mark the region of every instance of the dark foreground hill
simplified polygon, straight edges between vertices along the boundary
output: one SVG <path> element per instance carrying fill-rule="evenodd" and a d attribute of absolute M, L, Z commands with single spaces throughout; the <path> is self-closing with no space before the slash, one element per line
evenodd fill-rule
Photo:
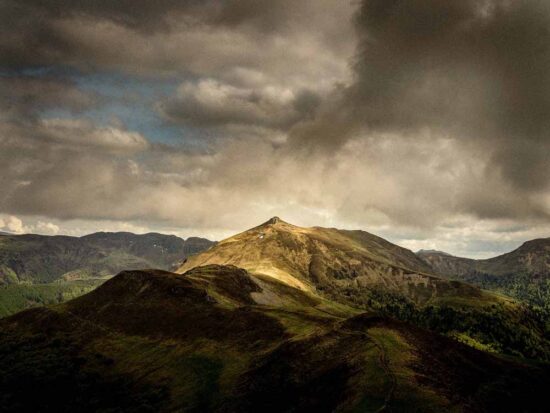
<path fill-rule="evenodd" d="M 542 412 L 547 410 L 548 366 L 497 357 L 412 325 L 331 302 L 309 292 L 289 286 L 269 276 L 251 274 L 237 267 L 211 265 L 192 269 L 183 275 L 154 270 L 123 272 L 89 294 L 55 307 L 31 309 L 0 321 L 0 410 L 4 412 L 156 412 L 173 411 L 196 412 L 353 412 Z"/>
<path fill-rule="evenodd" d="M 444 277 L 463 281 L 477 285 L 483 288 L 500 292 L 521 300 L 543 311 L 550 316 L 550 238 L 530 240 L 512 252 L 488 259 L 477 260 L 459 257 L 436 251 L 420 251 L 416 254 L 430 266 L 433 272 Z"/>
<path fill-rule="evenodd" d="M 213 242 L 200 238 L 189 238 L 185 240 L 175 236 L 152 233 L 140 235 L 125 232 L 113 233 L 100 232 L 82 237 L 27 235 L 0 235 L 0 317 L 32 306 L 65 301 L 92 290 L 111 276 L 125 269 L 152 268 L 170 269 L 173 265 L 190 255 L 203 251 L 211 246 Z"/>

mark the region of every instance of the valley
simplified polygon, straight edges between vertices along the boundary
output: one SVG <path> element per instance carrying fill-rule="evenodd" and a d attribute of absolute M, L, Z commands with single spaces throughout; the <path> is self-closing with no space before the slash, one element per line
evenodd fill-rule
<path fill-rule="evenodd" d="M 224 412 L 339 411 L 462 412 L 502 411 L 513 408 L 535 411 L 545 397 L 543 389 L 549 378 L 546 367 L 500 358 L 411 325 L 327 301 L 298 289 L 289 292 L 289 287 L 272 278 L 257 277 L 233 266 L 207 265 L 180 275 L 159 271 L 129 271 L 121 273 L 91 293 L 56 307 L 32 309 L 0 321 L 0 355 L 0 369 L 5 372 L 0 379 L 4 391 L 0 396 L 0 404 L 10 411 L 26 408 L 73 409 L 88 411 L 217 411 Z M 22 392 L 27 385 L 40 390 L 35 398 L 25 399 Z M 263 296 L 274 303 L 258 305 L 256 301 Z"/>
<path fill-rule="evenodd" d="M 509 296 L 526 303 L 532 307 L 533 311 L 542 312 L 546 318 L 550 318 L 550 238 L 546 238 L 528 241 L 512 252 L 488 259 L 476 260 L 454 256 L 438 251 L 421 251 L 416 254 L 431 267 L 433 273 L 445 278 L 462 281 Z"/>
<path fill-rule="evenodd" d="M 433 274 L 430 262 L 405 249 L 366 232 L 295 226 L 275 217 L 261 225 L 224 240 L 182 260 L 175 273 L 159 269 L 122 271 L 90 292 L 66 302 L 23 311 L 0 320 L 0 404 L 2 411 L 167 412 L 282 412 L 305 411 L 328 412 L 497 412 L 510 411 L 543 412 L 546 405 L 545 389 L 550 381 L 548 326 L 545 319 L 518 300 Z M 25 388 L 38 389 L 34 398 L 25 397 Z"/>

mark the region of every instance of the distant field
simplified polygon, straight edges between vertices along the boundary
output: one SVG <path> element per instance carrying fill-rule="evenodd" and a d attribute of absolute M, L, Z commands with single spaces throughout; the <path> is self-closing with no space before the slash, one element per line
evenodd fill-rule
<path fill-rule="evenodd" d="M 107 278 L 95 278 L 91 279 L 60 282 L 45 284 L 16 284 L 0 286 L 0 318 L 33 307 L 60 303 L 75 298 L 93 290 L 106 281 Z"/>

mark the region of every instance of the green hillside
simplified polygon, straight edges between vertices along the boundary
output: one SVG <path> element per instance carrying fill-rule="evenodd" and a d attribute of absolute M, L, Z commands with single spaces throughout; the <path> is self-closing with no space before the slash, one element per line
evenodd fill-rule
<path fill-rule="evenodd" d="M 432 272 L 447 278 L 464 281 L 478 286 L 482 288 L 495 291 L 513 297 L 530 305 L 534 311 L 543 313 L 545 318 L 550 319 L 550 238 L 528 241 L 512 252 L 488 259 L 476 260 L 458 257 L 436 251 L 420 251 L 417 255 L 431 267 Z"/>
<path fill-rule="evenodd" d="M 188 256 L 209 248 L 213 243 L 203 238 L 191 238 L 184 240 L 178 237 L 153 233 L 141 235 L 122 232 L 120 233 L 95 233 L 83 237 L 27 235 L 0 235 L 0 317 L 8 315 L 27 308 L 39 305 L 59 303 L 86 293 L 99 285 L 107 278 L 125 269 L 155 268 L 169 269 Z"/>
<path fill-rule="evenodd" d="M 251 412 L 339 411 L 344 412 L 492 412 L 513 411 L 538 412 L 546 403 L 545 388 L 550 378 L 547 366 L 500 358 L 411 325 L 328 301 L 311 293 L 285 285 L 271 277 L 254 275 L 232 266 L 208 266 L 194 269 L 182 275 L 158 271 L 125 271 L 92 292 L 70 302 L 49 308 L 32 309 L 0 321 L 0 405 L 5 412 L 30 411 Z M 26 391 L 33 388 L 33 398 Z"/>
<path fill-rule="evenodd" d="M 0 320 L 0 410 L 8 412 L 30 411 L 139 412 L 459 412 L 546 412 L 546 390 L 550 381 L 550 333 L 543 317 L 521 302 L 460 282 L 430 274 L 430 264 L 409 251 L 363 231 L 296 227 L 275 217 L 264 224 L 227 239 L 198 254 L 187 257 L 176 273 L 159 270 L 125 270 L 89 293 L 63 303 L 27 310 Z M 33 397 L 28 397 L 28 389 L 33 388 Z"/>
<path fill-rule="evenodd" d="M 200 238 L 191 238 L 184 240 L 175 236 L 152 233 L 140 235 L 130 233 L 120 232 L 118 233 L 97 233 L 81 237 L 57 236 L 44 236 L 31 234 L 0 236 L 0 283 L 8 284 L 21 282 L 44 283 L 65 279 L 88 278 L 115 274 L 124 269 L 155 268 L 168 269 L 177 262 L 192 254 L 205 250 L 214 243 Z"/>
<path fill-rule="evenodd" d="M 0 318 L 13 314 L 24 309 L 39 306 L 61 303 L 82 295 L 93 290 L 103 283 L 107 279 L 95 278 L 90 279 L 59 282 L 46 284 L 13 284 L 0 286 Z"/>
<path fill-rule="evenodd" d="M 207 251 L 189 258 L 177 272 L 184 272 L 195 267 L 212 264 L 233 265 L 243 268 L 252 273 L 271 277 L 288 285 L 342 304 L 365 310 L 371 310 L 451 336 L 475 346 L 498 352 L 532 358 L 550 360 L 550 328 L 545 317 L 516 301 L 461 282 L 452 281 L 432 275 L 429 266 L 412 252 L 366 232 L 319 228 L 303 228 L 286 223 L 276 217 L 263 224 L 222 241 Z"/>

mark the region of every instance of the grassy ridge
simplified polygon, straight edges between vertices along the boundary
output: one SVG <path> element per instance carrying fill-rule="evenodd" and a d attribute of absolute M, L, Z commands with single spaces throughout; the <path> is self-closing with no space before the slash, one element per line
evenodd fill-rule
<path fill-rule="evenodd" d="M 289 295 L 287 286 L 271 280 L 257 278 L 237 268 L 211 266 L 184 276 L 157 271 L 123 272 L 89 294 L 58 306 L 29 310 L 0 321 L 0 407 L 5 411 L 55 411 L 110 412 L 114 411 L 255 412 L 335 411 L 348 412 L 400 411 L 410 413 L 536 411 L 545 399 L 544 387 L 549 375 L 539 366 L 507 361 L 413 326 L 383 317 L 357 312 L 297 290 Z M 273 304 L 257 305 L 252 297 L 258 297 Z M 29 386 L 36 390 L 28 397 Z"/>

